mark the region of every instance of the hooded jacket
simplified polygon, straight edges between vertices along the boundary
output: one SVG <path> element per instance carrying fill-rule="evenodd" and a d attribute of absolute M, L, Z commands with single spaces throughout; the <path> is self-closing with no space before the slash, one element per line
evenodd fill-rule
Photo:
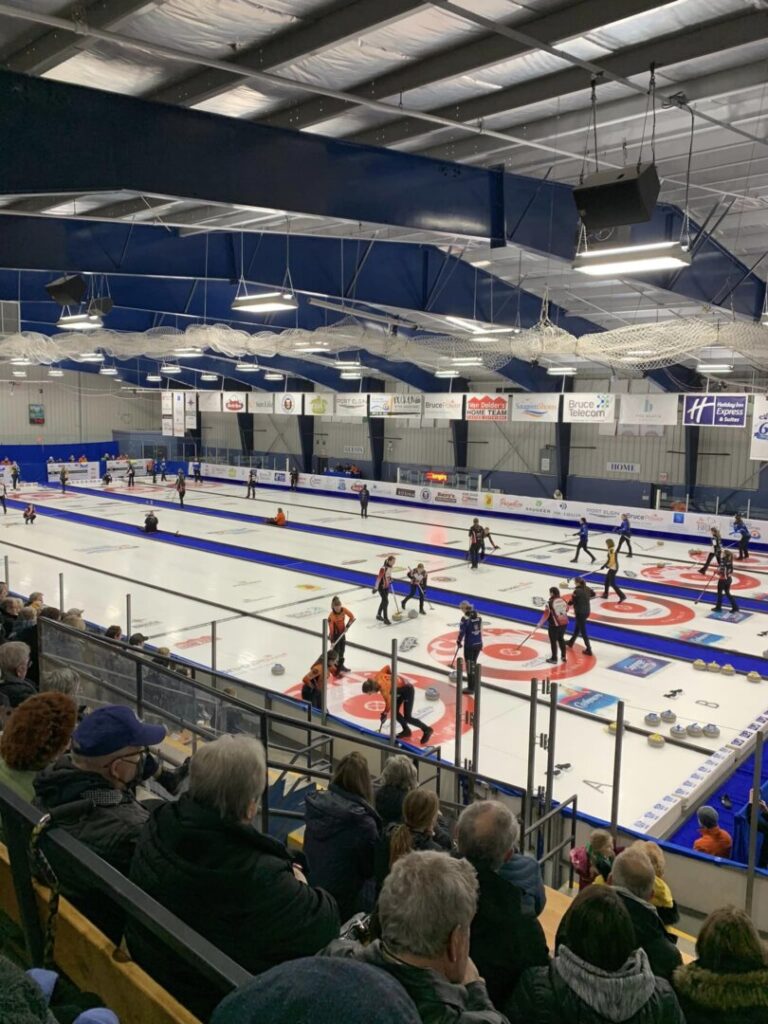
<path fill-rule="evenodd" d="M 727 859 L 731 857 L 732 847 L 732 837 L 728 832 L 718 826 L 700 828 L 700 838 L 694 841 L 693 848 L 698 852 Z"/>
<path fill-rule="evenodd" d="M 688 1024 L 751 1024 L 764 1024 L 768 1019 L 768 965 L 762 969 L 738 973 L 716 973 L 700 966 L 697 961 L 678 968 L 673 975 L 672 983 Z"/>
<path fill-rule="evenodd" d="M 479 980 L 466 985 L 452 983 L 434 970 L 416 967 L 401 961 L 387 951 L 380 939 L 367 946 L 344 940 L 338 940 L 322 951 L 322 955 L 351 958 L 386 971 L 400 983 L 416 1005 L 423 1024 L 507 1024 L 506 1018 L 496 1010 L 490 1000 L 483 981 Z"/>
<path fill-rule="evenodd" d="M 374 896 L 373 883 L 376 848 L 379 840 L 381 820 L 375 809 L 362 798 L 332 783 L 327 790 L 309 795 L 305 801 L 305 827 L 304 850 L 308 864 L 308 878 L 311 884 L 324 888 L 336 898 L 342 923 L 359 910 L 372 910 Z"/>
<path fill-rule="evenodd" d="M 156 807 L 139 841 L 130 872 L 131 880 L 209 941 L 254 974 L 291 959 L 315 954 L 338 934 L 339 919 L 332 897 L 299 881 L 294 874 L 291 859 L 282 844 L 248 825 L 226 820 L 185 793 L 178 800 Z M 167 946 L 131 920 L 125 931 L 132 957 L 202 1019 L 206 1018 L 222 994 L 196 972 L 186 968 Z"/>
<path fill-rule="evenodd" d="M 645 951 L 636 949 L 617 972 L 607 972 L 581 959 L 564 945 L 548 967 L 537 967 L 525 971 L 512 998 L 505 1008 L 512 1024 L 686 1024 L 670 983 L 653 976 Z"/>
<path fill-rule="evenodd" d="M 16 677 L 3 677 L 0 681 L 0 695 L 10 707 L 15 708 L 29 697 L 34 695 L 38 692 L 33 682 L 27 679 L 23 679 Z"/>

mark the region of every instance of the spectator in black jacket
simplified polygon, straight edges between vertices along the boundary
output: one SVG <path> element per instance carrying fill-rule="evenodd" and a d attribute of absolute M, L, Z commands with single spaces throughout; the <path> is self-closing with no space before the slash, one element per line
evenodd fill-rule
<path fill-rule="evenodd" d="M 504 1008 L 512 1024 L 685 1024 L 679 1005 L 668 981 L 654 977 L 645 951 L 638 947 L 632 921 L 618 893 L 605 886 L 591 886 L 578 894 L 562 921 L 567 934 L 550 965 L 526 969 L 512 997 Z"/>
<path fill-rule="evenodd" d="M 578 577 L 571 596 L 571 603 L 574 613 L 574 625 L 572 634 L 566 645 L 572 648 L 580 634 L 585 644 L 584 653 L 588 656 L 592 655 L 591 645 L 586 626 L 590 615 L 590 600 L 595 597 L 595 592 L 587 586 L 584 578 Z"/>
<path fill-rule="evenodd" d="M 403 822 L 403 804 L 407 794 L 417 787 L 417 774 L 413 761 L 405 755 L 397 754 L 389 757 L 385 763 L 374 792 L 375 808 L 381 819 L 383 830 L 390 824 L 399 824 Z M 431 837 L 442 850 L 450 851 L 453 846 L 449 824 L 440 812 Z"/>
<path fill-rule="evenodd" d="M 514 851 L 517 831 L 512 814 L 503 804 L 495 801 L 479 801 L 468 806 L 459 817 L 457 829 L 458 853 L 470 862 L 477 872 L 479 895 L 477 912 L 472 923 L 470 953 L 480 973 L 485 979 L 490 997 L 495 1006 L 500 1007 L 512 993 L 520 975 L 525 968 L 548 963 L 548 951 L 545 936 L 537 919 L 523 913 L 521 892 L 517 887 L 500 876 L 499 870 Z"/>
<path fill-rule="evenodd" d="M 33 682 L 27 678 L 30 662 L 30 649 L 27 644 L 17 641 L 10 641 L 0 646 L 0 694 L 11 707 L 15 707 L 37 692 L 37 688 Z"/>
<path fill-rule="evenodd" d="M 306 823 L 304 845 L 310 882 L 327 890 L 337 899 L 342 923 L 358 911 L 372 910 L 375 893 L 374 880 L 375 854 L 380 835 L 381 820 L 373 805 L 372 785 L 367 762 L 358 752 L 352 752 L 341 759 L 327 791 L 320 791 L 307 797 L 305 803 Z"/>
<path fill-rule="evenodd" d="M 757 867 L 763 869 L 768 868 L 768 805 L 758 793 L 758 803 L 759 803 L 756 826 L 758 831 L 757 850 Z M 752 805 L 754 798 L 754 790 L 750 788 L 749 797 L 749 802 L 746 809 L 746 821 L 751 825 L 752 815 Z"/>
<path fill-rule="evenodd" d="M 6 638 L 10 637 L 17 624 L 18 614 L 23 605 L 21 599 L 9 596 L 5 596 L 0 602 L 0 623 Z"/>
<path fill-rule="evenodd" d="M 198 748 L 189 765 L 189 788 L 178 800 L 157 807 L 139 841 L 129 877 L 165 907 L 255 975 L 285 961 L 316 953 L 338 934 L 339 922 L 336 904 L 328 893 L 310 887 L 282 844 L 257 830 L 253 823 L 266 784 L 266 760 L 261 742 L 250 737 L 225 735 Z M 201 1019 L 206 1020 L 221 994 L 197 971 L 186 968 L 163 941 L 130 920 L 125 933 L 132 956 Z"/>
<path fill-rule="evenodd" d="M 419 788 L 408 793 L 403 804 L 403 822 L 399 824 L 392 823 L 386 827 L 376 852 L 375 870 L 377 890 L 379 890 L 385 878 L 398 859 L 410 852 L 419 851 L 446 852 L 435 840 L 434 836 L 439 812 L 439 801 L 436 792 Z"/>

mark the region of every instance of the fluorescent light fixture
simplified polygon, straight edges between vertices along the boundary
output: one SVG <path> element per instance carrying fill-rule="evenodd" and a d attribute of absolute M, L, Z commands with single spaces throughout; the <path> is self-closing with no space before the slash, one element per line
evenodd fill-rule
<path fill-rule="evenodd" d="M 467 366 L 478 365 L 482 365 L 483 363 L 482 357 L 478 356 L 471 357 L 451 357 L 451 362 L 457 366 L 462 365 Z"/>
<path fill-rule="evenodd" d="M 211 373 L 201 373 L 200 380 L 204 382 L 216 382 L 218 379 L 218 375 Z"/>
<path fill-rule="evenodd" d="M 654 354 L 652 349 L 640 349 L 636 350 L 628 350 L 626 354 L 627 357 L 636 357 L 649 356 Z"/>
<path fill-rule="evenodd" d="M 470 261 L 470 265 L 477 268 L 487 267 L 487 266 L 491 265 L 491 260 L 485 259 L 474 261 Z"/>
<path fill-rule="evenodd" d="M 186 348 L 177 348 L 173 350 L 173 354 L 177 357 L 194 358 L 200 358 L 204 355 L 202 349 L 195 347 L 190 347 Z"/>
<path fill-rule="evenodd" d="M 351 369 L 361 369 L 362 365 L 360 361 L 356 360 L 337 360 L 333 363 L 336 368 Z"/>
<path fill-rule="evenodd" d="M 104 355 L 97 352 L 80 353 L 79 360 L 81 362 L 90 362 L 99 363 L 104 361 Z"/>
<path fill-rule="evenodd" d="M 27 372 L 23 370 L 13 370 L 12 373 L 13 376 L 19 378 L 27 378 Z"/>
<path fill-rule="evenodd" d="M 48 369 L 48 376 L 57 378 L 64 376 L 64 370 L 57 368 L 53 367 Z"/>
<path fill-rule="evenodd" d="M 553 376 L 574 376 L 577 372 L 577 368 L 572 366 L 563 366 L 559 367 L 547 367 L 547 374 Z"/>
<path fill-rule="evenodd" d="M 76 314 L 61 314 L 56 324 L 57 327 L 63 330 L 89 330 L 103 328 L 103 320 L 99 315 L 91 313 L 78 313 Z"/>
<path fill-rule="evenodd" d="M 162 381 L 162 376 L 159 374 L 147 374 L 146 379 L 149 382 L 157 383 Z"/>
<path fill-rule="evenodd" d="M 362 378 L 362 374 L 360 372 L 348 371 L 343 371 L 340 375 L 340 379 L 351 380 L 359 380 Z"/>
<path fill-rule="evenodd" d="M 455 378 L 460 375 L 458 370 L 435 370 L 435 376 L 439 378 Z"/>
<path fill-rule="evenodd" d="M 264 380 L 276 381 L 280 381 L 284 380 L 284 375 L 280 373 L 272 372 L 266 372 L 264 376 Z"/>
<path fill-rule="evenodd" d="M 490 327 L 479 322 L 452 315 L 446 315 L 444 319 L 470 333 L 477 335 L 487 335 L 511 333 L 517 333 L 519 329 L 511 326 L 494 326 Z"/>
<path fill-rule="evenodd" d="M 178 364 L 174 363 L 163 363 L 160 367 L 160 374 L 174 374 L 182 372 L 181 368 Z"/>
<path fill-rule="evenodd" d="M 15 357 L 10 359 L 10 364 L 16 366 L 28 366 L 32 364 L 31 360 L 25 357 Z"/>
<path fill-rule="evenodd" d="M 647 244 L 586 251 L 577 255 L 573 264 L 573 269 L 590 276 L 612 276 L 650 272 L 679 268 L 689 265 L 692 261 L 692 253 L 678 241 L 665 241 Z"/>
<path fill-rule="evenodd" d="M 298 353 L 327 353 L 329 350 L 329 345 L 326 343 L 318 343 L 316 344 L 311 344 L 296 346 L 294 351 Z"/>
<path fill-rule="evenodd" d="M 257 364 L 241 362 L 238 362 L 235 367 L 237 371 L 248 373 L 251 372 L 259 372 L 260 368 Z"/>
<path fill-rule="evenodd" d="M 292 292 L 282 290 L 251 295 L 236 296 L 231 305 L 232 310 L 238 312 L 249 312 L 264 313 L 298 309 L 298 302 Z"/>
<path fill-rule="evenodd" d="M 98 372 L 102 375 L 117 377 L 118 373 L 117 368 L 110 366 L 102 366 Z"/>
<path fill-rule="evenodd" d="M 733 365 L 722 363 L 699 363 L 697 366 L 697 371 L 705 373 L 712 373 L 725 374 L 733 372 Z"/>

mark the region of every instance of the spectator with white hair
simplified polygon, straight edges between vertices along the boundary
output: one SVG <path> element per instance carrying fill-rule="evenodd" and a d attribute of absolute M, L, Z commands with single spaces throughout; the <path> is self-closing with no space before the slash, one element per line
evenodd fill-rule
<path fill-rule="evenodd" d="M 470 862 L 477 872 L 479 895 L 477 913 L 472 923 L 471 936 L 471 955 L 486 980 L 490 997 L 495 1006 L 501 1006 L 511 994 L 524 968 L 547 964 L 549 959 L 546 939 L 540 924 L 536 918 L 523 912 L 521 890 L 504 878 L 499 871 L 513 853 L 519 834 L 519 826 L 508 808 L 498 801 L 478 801 L 465 808 L 458 820 L 457 833 L 458 853 Z"/>
<path fill-rule="evenodd" d="M 0 702 L 9 705 L 12 709 L 37 692 L 35 685 L 27 676 L 30 664 L 30 646 L 18 641 L 10 641 L 0 646 Z"/>
<path fill-rule="evenodd" d="M 285 961 L 313 955 L 339 934 L 339 918 L 335 900 L 324 890 L 310 887 L 282 843 L 259 831 L 254 824 L 268 776 L 263 745 L 252 737 L 226 735 L 198 747 L 189 764 L 189 789 L 176 801 L 161 805 L 154 812 L 138 843 L 130 872 L 131 879 L 165 907 L 255 975 Z M 165 943 L 131 920 L 125 932 L 132 956 L 201 1019 L 207 1020 L 221 993 L 198 972 L 186 968 Z"/>
<path fill-rule="evenodd" d="M 40 692 L 59 692 L 75 697 L 79 696 L 81 692 L 81 682 L 79 673 L 70 667 L 60 667 L 46 672 L 40 688 Z"/>
<path fill-rule="evenodd" d="M 384 882 L 378 904 L 381 938 L 366 946 L 346 940 L 335 941 L 323 952 L 330 956 L 351 958 L 386 971 L 400 983 L 416 1005 L 423 1022 L 430 1024 L 506 1024 L 506 1018 L 493 1007 L 483 980 L 470 955 L 470 929 L 477 909 L 478 887 L 476 872 L 465 859 L 451 858 L 437 852 L 414 852 L 400 858 Z"/>
<path fill-rule="evenodd" d="M 387 758 L 374 790 L 374 798 L 375 808 L 381 819 L 383 831 L 389 824 L 401 824 L 403 820 L 403 806 L 406 796 L 417 787 L 418 781 L 416 769 L 412 759 L 405 755 L 397 754 Z M 449 826 L 442 814 L 438 814 L 432 837 L 439 847 L 447 851 L 451 850 L 453 845 Z"/>

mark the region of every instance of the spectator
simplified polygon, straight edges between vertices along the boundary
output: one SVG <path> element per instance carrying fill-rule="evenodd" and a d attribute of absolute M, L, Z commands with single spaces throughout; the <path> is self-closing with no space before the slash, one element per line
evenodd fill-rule
<path fill-rule="evenodd" d="M 79 723 L 73 733 L 71 751 L 40 772 L 35 780 L 36 806 L 51 814 L 55 822 L 117 869 L 127 874 L 138 838 L 149 816 L 149 811 L 136 798 L 135 787 L 158 767 L 146 748 L 162 741 L 166 733 L 165 727 L 141 722 L 127 706 L 108 705 L 96 709 Z M 84 889 L 79 875 L 64 862 L 58 867 L 52 851 L 48 854 L 62 887 L 62 892 L 111 937 L 119 939 L 122 917 L 111 903 L 105 906 L 104 896 Z"/>
<path fill-rule="evenodd" d="M 400 858 L 385 881 L 377 904 L 382 936 L 367 946 L 345 940 L 336 941 L 325 951 L 326 955 L 355 959 L 386 971 L 400 983 L 416 1004 L 422 1021 L 434 1024 L 506 1024 L 506 1019 L 493 1008 L 484 982 L 470 956 L 470 928 L 477 908 L 478 888 L 476 873 L 466 860 L 447 857 L 443 853 L 415 852 Z"/>
<path fill-rule="evenodd" d="M 387 826 L 376 851 L 376 888 L 380 888 L 386 876 L 399 858 L 410 852 L 430 850 L 437 852 L 444 852 L 443 848 L 434 840 L 434 834 L 439 812 L 439 801 L 436 793 L 419 788 L 413 790 L 406 795 L 403 805 L 403 822 L 398 824 L 393 823 Z"/>
<path fill-rule="evenodd" d="M 76 721 L 76 707 L 72 698 L 60 693 L 45 693 L 32 696 L 14 710 L 8 719 L 0 736 L 0 783 L 7 786 L 28 802 L 32 802 L 35 795 L 33 783 L 36 774 L 61 755 L 68 746 Z"/>
<path fill-rule="evenodd" d="M 758 840 L 757 849 L 757 859 L 756 864 L 758 868 L 763 869 L 768 868 L 768 804 L 759 796 L 759 805 L 757 819 Z M 746 817 L 747 821 L 751 826 L 752 805 L 754 798 L 754 790 L 750 787 L 749 796 L 749 802 L 746 809 Z"/>
<path fill-rule="evenodd" d="M 306 827 L 304 845 L 310 882 L 329 891 L 337 901 L 342 923 L 358 911 L 371 911 L 374 900 L 374 874 L 375 854 L 380 832 L 381 821 L 373 806 L 371 779 L 367 763 L 360 753 L 352 752 L 341 759 L 327 791 L 322 791 L 309 795 L 305 802 Z"/>
<path fill-rule="evenodd" d="M 0 700 L 14 708 L 38 691 L 35 686 L 27 677 L 30 661 L 30 649 L 27 644 L 17 641 L 10 641 L 0 646 Z"/>
<path fill-rule="evenodd" d="M 11 633 L 9 638 L 14 640 L 19 639 L 25 643 L 24 634 L 31 632 L 36 632 L 36 624 L 38 611 L 36 606 L 25 606 L 20 609 Z"/>
<path fill-rule="evenodd" d="M 376 810 L 382 820 L 382 828 L 393 823 L 398 824 L 403 821 L 403 803 L 407 794 L 417 786 L 417 775 L 415 767 L 411 759 L 405 755 L 398 754 L 389 757 L 385 763 L 374 794 Z M 449 826 L 443 815 L 439 813 L 433 836 L 434 841 L 443 849 L 449 851 L 453 847 Z"/>
<path fill-rule="evenodd" d="M 546 904 L 546 893 L 539 865 L 535 858 L 519 852 L 519 827 L 515 819 L 514 824 L 517 829 L 517 835 L 515 839 L 515 850 L 504 863 L 499 870 L 499 875 L 520 890 L 521 896 L 521 905 L 523 913 L 530 916 L 537 917 L 541 914 Z"/>
<path fill-rule="evenodd" d="M 123 636 L 121 628 L 119 625 L 110 625 L 105 631 L 105 638 L 116 641 L 120 641 Z"/>
<path fill-rule="evenodd" d="M 413 1001 L 398 982 L 380 970 L 362 963 L 313 957 L 278 966 L 257 977 L 227 997 L 216 1009 L 210 1024 L 303 1024 L 309 1020 L 314 1024 L 421 1024 L 421 1019 Z"/>
<path fill-rule="evenodd" d="M 28 606 L 21 609 L 17 621 L 17 625 L 10 639 L 27 644 L 30 650 L 30 660 L 27 671 L 27 678 L 39 689 L 39 634 L 37 624 L 39 613 L 37 607 Z"/>
<path fill-rule="evenodd" d="M 188 790 L 178 800 L 157 807 L 139 841 L 131 869 L 131 879 L 185 922 L 252 973 L 260 973 L 284 961 L 316 953 L 338 933 L 338 913 L 333 899 L 325 892 L 310 887 L 282 844 L 257 830 L 253 824 L 267 779 L 264 749 L 258 740 L 242 736 L 224 736 L 198 747 L 190 762 Z M 217 989 L 197 972 L 183 967 L 166 944 L 130 921 L 126 933 L 132 956 L 199 1017 L 206 1020 L 217 1000 Z"/>
<path fill-rule="evenodd" d="M 637 840 L 633 845 L 646 853 L 653 866 L 655 874 L 654 890 L 651 902 L 656 908 L 660 918 L 665 925 L 674 925 L 679 919 L 680 915 L 669 886 L 664 879 L 665 859 L 662 849 L 656 842 L 651 841 Z"/>
<path fill-rule="evenodd" d="M 685 1024 L 679 1005 L 668 981 L 654 977 L 645 950 L 638 948 L 632 921 L 619 895 L 608 887 L 596 886 L 580 892 L 561 922 L 566 935 L 550 965 L 526 969 L 512 998 L 504 1007 L 512 1024 L 665 1024 Z"/>
<path fill-rule="evenodd" d="M 548 964 L 548 952 L 546 940 L 541 926 L 535 917 L 523 914 L 521 891 L 500 875 L 499 870 L 513 852 L 519 833 L 519 828 L 510 811 L 501 803 L 494 801 L 478 801 L 466 807 L 458 819 L 457 842 L 459 855 L 465 857 L 476 870 L 479 889 L 477 912 L 471 927 L 471 955 L 487 984 L 489 996 L 496 1007 L 501 1006 L 512 993 L 522 971 L 527 967 Z"/>
<path fill-rule="evenodd" d="M 654 975 L 669 980 L 674 970 L 681 962 L 681 956 L 672 937 L 665 929 L 651 900 L 655 883 L 655 873 L 650 860 L 645 852 L 633 846 L 625 850 L 616 857 L 609 881 L 616 890 L 628 911 L 634 927 L 638 945 L 644 949 L 647 955 Z M 558 932 L 558 945 L 561 940 L 567 943 L 562 922 Z"/>
<path fill-rule="evenodd" d="M 47 618 L 53 621 L 61 621 L 62 617 L 62 614 L 60 610 L 54 606 L 44 606 L 38 614 L 38 620 L 41 618 Z"/>
<path fill-rule="evenodd" d="M 85 621 L 82 617 L 82 613 L 75 610 L 71 610 L 64 614 L 60 620 L 62 624 L 69 627 L 83 632 L 87 631 L 87 627 Z"/>
<path fill-rule="evenodd" d="M 570 859 L 579 878 L 579 891 L 596 881 L 606 882 L 610 874 L 615 856 L 612 834 L 605 829 L 594 829 L 590 834 L 589 840 L 585 847 L 579 847 L 571 850 Z"/>
<path fill-rule="evenodd" d="M 731 907 L 724 907 L 711 913 L 702 926 L 696 945 L 697 960 L 676 969 L 672 981 L 688 1024 L 764 1024 L 768 1019 L 768 952 L 755 927 L 744 911 Z"/>
<path fill-rule="evenodd" d="M 129 647 L 140 650 L 144 649 L 144 645 L 147 638 L 142 634 L 137 632 L 130 635 L 129 640 Z"/>
<path fill-rule="evenodd" d="M 731 857 L 732 845 L 732 837 L 727 831 L 719 827 L 719 814 L 712 806 L 701 806 L 696 814 L 700 828 L 700 838 L 694 841 L 693 848 L 699 852 L 727 859 Z"/>
<path fill-rule="evenodd" d="M 35 591 L 30 594 L 27 600 L 24 604 L 25 607 L 35 606 L 38 610 L 44 606 L 44 593 Z"/>
<path fill-rule="evenodd" d="M 17 624 L 18 614 L 22 607 L 22 603 L 20 599 L 10 596 L 6 596 L 0 603 L 0 622 L 5 636 L 9 637 Z"/>

